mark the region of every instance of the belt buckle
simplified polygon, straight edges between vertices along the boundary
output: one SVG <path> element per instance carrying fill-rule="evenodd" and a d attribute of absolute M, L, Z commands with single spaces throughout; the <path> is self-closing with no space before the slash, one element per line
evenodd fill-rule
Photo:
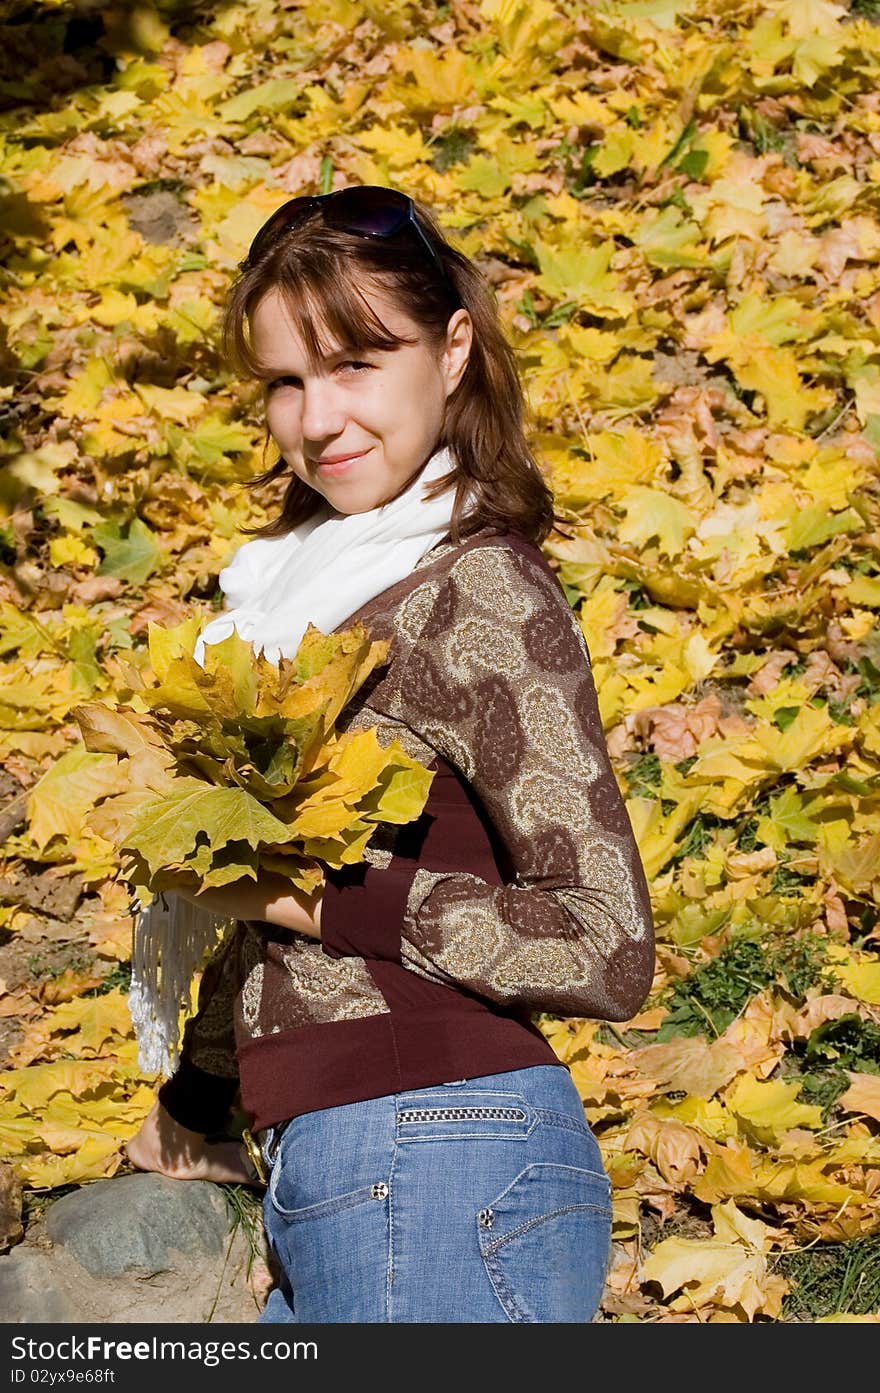
<path fill-rule="evenodd" d="M 243 1145 L 256 1173 L 256 1178 L 264 1185 L 268 1184 L 269 1175 L 264 1157 L 260 1146 L 250 1129 L 244 1128 L 241 1135 Z"/>

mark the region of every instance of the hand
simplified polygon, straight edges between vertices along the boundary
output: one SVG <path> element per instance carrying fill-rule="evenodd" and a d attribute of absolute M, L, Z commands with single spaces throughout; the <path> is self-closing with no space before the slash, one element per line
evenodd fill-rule
<path fill-rule="evenodd" d="M 192 903 L 219 915 L 277 925 L 320 941 L 320 916 L 323 893 L 323 883 L 310 895 L 295 888 L 285 876 L 263 870 L 256 881 L 245 877 L 227 885 L 198 890 L 201 883 L 191 871 L 162 872 L 162 888 L 177 893 Z"/>
<path fill-rule="evenodd" d="M 196 1179 L 230 1183 L 258 1184 L 246 1159 L 243 1144 L 232 1140 L 209 1144 L 203 1134 L 189 1130 L 176 1122 L 157 1099 L 144 1121 L 139 1132 L 129 1140 L 124 1149 L 129 1159 L 138 1169 L 159 1173 L 177 1179 Z"/>

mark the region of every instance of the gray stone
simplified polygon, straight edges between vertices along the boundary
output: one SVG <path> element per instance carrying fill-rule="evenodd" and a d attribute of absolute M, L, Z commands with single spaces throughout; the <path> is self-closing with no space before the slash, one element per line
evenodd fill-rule
<path fill-rule="evenodd" d="M 0 1260 L 0 1321 L 11 1323 L 62 1323 L 77 1319 L 77 1313 L 70 1305 L 64 1293 L 55 1283 L 52 1260 L 49 1255 L 26 1248 L 16 1248 Z"/>
<path fill-rule="evenodd" d="M 210 1182 L 174 1180 L 154 1173 L 140 1173 L 92 1183 L 56 1201 L 46 1213 L 46 1229 L 53 1243 L 64 1246 L 87 1271 L 98 1277 L 114 1277 L 134 1268 L 157 1274 L 180 1266 L 180 1255 L 175 1263 L 172 1254 L 184 1255 L 186 1264 L 197 1263 L 200 1257 L 220 1255 L 228 1238 L 230 1225 L 221 1191 Z"/>

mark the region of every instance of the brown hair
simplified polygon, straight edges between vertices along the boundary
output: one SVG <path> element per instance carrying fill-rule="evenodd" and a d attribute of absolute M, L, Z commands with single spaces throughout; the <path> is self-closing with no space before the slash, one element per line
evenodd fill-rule
<path fill-rule="evenodd" d="M 424 205 L 414 200 L 414 211 L 424 232 L 440 258 L 451 285 L 443 282 L 414 229 L 386 239 L 367 237 L 325 226 L 319 209 L 273 240 L 254 265 L 245 265 L 229 296 L 222 327 L 225 357 L 236 370 L 253 377 L 261 373 L 249 336 L 250 317 L 269 290 L 279 290 L 313 365 L 321 357 L 322 345 L 316 324 L 326 325 L 339 342 L 358 349 L 391 349 L 406 341 L 390 332 L 375 315 L 354 284 L 353 269 L 365 273 L 418 325 L 431 344 L 444 342 L 456 295 L 472 319 L 473 335 L 468 362 L 459 383 L 447 399 L 440 445 L 448 445 L 456 467 L 424 490 L 433 499 L 455 482 L 456 490 L 449 534 L 454 544 L 485 526 L 517 533 L 540 545 L 557 522 L 551 491 L 527 443 L 524 424 L 525 403 L 514 354 L 502 331 L 494 294 L 474 262 L 447 243 L 436 220 Z M 267 537 L 284 535 L 311 516 L 324 498 L 292 472 L 278 517 L 260 527 L 240 529 L 246 534 Z M 262 487 L 290 468 L 283 458 L 244 485 L 250 488 Z M 463 516 L 465 505 L 473 498 L 473 510 Z"/>

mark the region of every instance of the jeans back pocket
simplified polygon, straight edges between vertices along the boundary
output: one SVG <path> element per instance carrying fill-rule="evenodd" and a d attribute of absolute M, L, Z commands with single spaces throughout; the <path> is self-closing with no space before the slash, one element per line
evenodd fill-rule
<path fill-rule="evenodd" d="M 610 1255 L 611 1214 L 610 1183 L 604 1172 L 551 1162 L 537 1162 L 530 1165 L 477 1213 L 476 1222 L 480 1249 L 487 1275 L 510 1322 L 591 1322 L 599 1305 Z"/>

